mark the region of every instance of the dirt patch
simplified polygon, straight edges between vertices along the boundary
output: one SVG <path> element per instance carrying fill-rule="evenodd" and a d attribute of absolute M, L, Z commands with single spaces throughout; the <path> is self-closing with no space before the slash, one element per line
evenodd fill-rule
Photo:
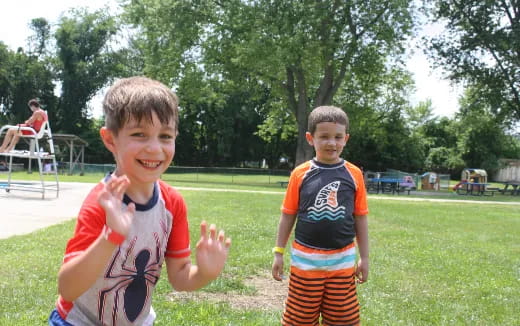
<path fill-rule="evenodd" d="M 288 280 L 277 282 L 269 275 L 261 275 L 244 279 L 244 285 L 254 288 L 256 293 L 252 295 L 247 295 L 232 291 L 227 293 L 212 293 L 199 291 L 195 292 L 173 292 L 171 295 L 171 300 L 180 301 L 186 301 L 191 300 L 196 301 L 201 300 L 205 300 L 213 302 L 228 303 L 233 309 L 242 310 L 282 310 L 287 293 Z"/>

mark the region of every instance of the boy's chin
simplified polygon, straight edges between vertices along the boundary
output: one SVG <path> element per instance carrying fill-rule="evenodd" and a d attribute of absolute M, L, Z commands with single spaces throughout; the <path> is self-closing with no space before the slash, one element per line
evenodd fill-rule
<path fill-rule="evenodd" d="M 132 177 L 129 176 L 130 181 L 131 185 L 132 183 L 137 184 L 150 184 L 154 183 L 158 180 L 160 179 L 161 174 L 153 175 L 144 175 L 140 174 L 140 175 Z"/>
<path fill-rule="evenodd" d="M 323 157 L 317 157 L 318 162 L 319 162 L 327 164 L 334 164 L 339 162 L 340 160 L 340 158 L 338 157 L 333 157 L 327 156 L 329 157 L 325 157 L 321 156 Z"/>
<path fill-rule="evenodd" d="M 168 168 L 158 168 L 154 169 L 144 168 L 138 170 L 131 173 L 126 173 L 130 180 L 135 179 L 136 182 L 141 183 L 145 182 L 146 183 L 152 183 L 160 179 L 161 175 L 165 173 L 167 169 Z"/>

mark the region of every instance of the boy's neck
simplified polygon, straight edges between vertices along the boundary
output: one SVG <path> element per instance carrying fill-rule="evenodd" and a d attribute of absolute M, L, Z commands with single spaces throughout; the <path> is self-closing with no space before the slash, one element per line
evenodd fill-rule
<path fill-rule="evenodd" d="M 143 205 L 148 203 L 153 196 L 154 184 L 149 184 L 151 185 L 141 186 L 137 186 L 137 185 L 132 189 L 130 186 L 125 193 L 126 195 L 132 199 L 132 201 L 138 204 L 142 204 Z"/>
<path fill-rule="evenodd" d="M 155 183 L 156 182 L 143 184 L 144 183 L 138 183 L 134 180 L 130 179 L 130 184 L 125 192 L 125 196 L 126 195 L 132 199 L 132 201 L 138 204 L 147 204 L 153 196 Z M 121 175 L 116 168 L 115 175 L 119 176 Z"/>
<path fill-rule="evenodd" d="M 318 163 L 320 164 L 329 165 L 335 165 L 343 162 L 344 160 L 343 158 L 339 158 L 336 162 L 325 162 L 316 157 L 314 157 L 313 160 Z"/>

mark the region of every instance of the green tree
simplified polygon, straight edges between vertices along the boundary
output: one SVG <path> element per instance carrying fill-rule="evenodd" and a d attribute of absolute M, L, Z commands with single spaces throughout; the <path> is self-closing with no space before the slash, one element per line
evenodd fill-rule
<path fill-rule="evenodd" d="M 426 157 L 424 167 L 427 171 L 433 171 L 441 173 L 449 173 L 454 175 L 458 175 L 465 165 L 462 158 L 462 154 L 458 147 L 459 134 L 461 130 L 457 121 L 446 117 L 440 118 L 428 121 L 417 129 L 418 136 L 425 145 Z"/>
<path fill-rule="evenodd" d="M 441 173 L 450 173 L 453 171 L 459 171 L 464 167 L 464 163 L 459 152 L 457 150 L 457 142 L 458 132 L 455 126 L 455 121 L 449 118 L 445 117 L 440 118 L 434 115 L 431 100 L 427 100 L 420 103 L 414 107 L 410 107 L 407 111 L 408 121 L 414 142 L 419 146 L 424 159 L 423 165 L 417 170 L 424 171 L 433 171 Z"/>
<path fill-rule="evenodd" d="M 263 120 L 262 113 L 249 108 L 260 106 L 257 102 L 262 100 L 249 93 L 247 88 L 241 89 L 226 81 L 217 82 L 202 79 L 203 72 L 192 71 L 186 74 L 179 86 L 179 95 L 181 99 L 180 118 L 180 131 L 177 141 L 176 163 L 186 165 L 197 165 L 201 162 L 208 166 L 242 166 L 248 161 L 260 162 L 264 153 L 263 142 L 255 133 L 257 126 Z M 191 87 L 198 84 L 197 88 Z"/>
<path fill-rule="evenodd" d="M 267 160 L 267 165 L 271 168 L 288 168 L 294 164 L 294 148 L 296 147 L 297 131 L 294 116 L 285 110 L 282 103 L 272 103 L 268 104 L 269 108 L 265 110 L 266 114 L 264 119 L 258 127 L 257 133 L 264 142 L 263 149 L 263 157 Z"/>
<path fill-rule="evenodd" d="M 426 99 L 428 100 L 420 102 L 415 106 L 410 106 L 405 109 L 408 122 L 410 126 L 414 131 L 428 124 L 437 120 L 437 118 L 433 112 L 433 108 L 431 99 Z"/>
<path fill-rule="evenodd" d="M 7 123 L 7 117 L 8 109 L 9 101 L 8 103 L 9 93 L 9 83 L 8 62 L 10 54 L 8 47 L 4 43 L 0 41 L 0 125 Z"/>
<path fill-rule="evenodd" d="M 117 25 L 115 19 L 102 10 L 90 13 L 82 9 L 72 11 L 69 16 L 65 16 L 60 19 L 57 30 L 55 34 L 57 55 L 58 78 L 61 84 L 61 92 L 56 128 L 62 132 L 82 135 L 82 130 L 89 130 L 90 108 L 86 105 L 98 91 L 120 72 L 116 54 L 111 48 L 113 39 L 117 31 Z"/>
<path fill-rule="evenodd" d="M 205 71 L 213 77 L 240 80 L 245 74 L 269 90 L 270 96 L 283 100 L 285 110 L 292 115 L 297 124 L 298 135 L 297 140 L 296 164 L 311 157 L 312 150 L 305 140 L 308 113 L 316 106 L 333 103 L 334 97 L 342 87 L 344 80 L 353 78 L 359 74 L 368 74 L 377 80 L 378 75 L 370 74 L 373 64 L 392 64 L 384 59 L 401 52 L 404 38 L 409 34 L 412 26 L 411 1 L 391 0 L 383 2 L 374 0 L 336 1 L 298 1 L 294 0 L 262 2 L 233 0 L 227 1 L 126 1 L 125 13 L 131 22 L 140 29 L 145 57 L 145 72 L 170 83 L 181 77 L 186 65 L 195 62 L 203 66 Z"/>
<path fill-rule="evenodd" d="M 347 157 L 365 170 L 380 171 L 384 171 L 389 168 L 407 171 L 416 171 L 422 168 L 424 159 L 424 154 L 420 145 L 416 138 L 406 124 L 406 120 L 400 109 L 395 109 L 383 114 L 368 108 L 360 112 L 363 116 L 351 116 L 352 121 L 349 142 L 346 147 Z"/>
<path fill-rule="evenodd" d="M 27 104 L 31 98 L 38 98 L 44 109 L 49 110 L 49 116 L 53 113 L 57 100 L 54 93 L 53 73 L 44 62 L 34 55 L 27 55 L 21 47 L 15 52 L 8 49 L 1 42 L 0 44 L 0 86 L 0 103 L 2 107 L 2 113 L 1 118 L 3 123 L 10 123 L 12 124 L 24 122 L 31 114 Z"/>
<path fill-rule="evenodd" d="M 367 170 L 383 171 L 389 168 L 411 171 L 415 171 L 422 168 L 424 157 L 420 139 L 416 137 L 408 121 L 409 102 L 408 104 L 409 93 L 413 88 L 413 81 L 409 73 L 399 69 L 389 67 L 382 62 L 372 66 L 369 73 L 364 74 L 360 73 L 344 81 L 345 87 L 339 91 L 335 101 L 346 111 L 350 119 L 350 138 L 345 150 L 348 159 Z"/>
<path fill-rule="evenodd" d="M 474 88 L 478 89 L 480 101 L 486 101 L 492 114 L 505 121 L 510 117 L 520 120 L 520 2 L 502 0 L 498 1 L 466 0 L 438 0 L 433 3 L 432 11 L 435 19 L 445 24 L 446 32 L 439 36 L 430 39 L 429 52 L 437 66 L 445 69 L 449 78 L 456 82 L 463 82 Z"/>
<path fill-rule="evenodd" d="M 42 18 L 36 18 L 31 20 L 29 26 L 33 32 L 33 35 L 29 37 L 29 44 L 30 52 L 36 55 L 40 58 L 43 58 L 48 55 L 48 44 L 51 37 L 51 27 L 49 22 L 45 18 L 41 17 Z"/>
<path fill-rule="evenodd" d="M 477 101 L 480 97 L 480 89 L 470 88 L 466 90 L 464 97 L 461 99 L 461 110 L 457 117 L 456 130 L 457 128 L 457 148 L 466 167 L 477 168 L 482 168 L 490 171 L 494 171 L 499 168 L 499 164 L 498 160 L 501 158 L 520 158 L 520 141 L 515 137 L 507 132 L 508 128 L 507 124 L 493 114 L 491 107 L 487 102 Z"/>

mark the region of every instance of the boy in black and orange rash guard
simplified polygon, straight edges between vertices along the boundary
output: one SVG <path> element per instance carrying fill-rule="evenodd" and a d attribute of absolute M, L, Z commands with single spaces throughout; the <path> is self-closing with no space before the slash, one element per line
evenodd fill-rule
<path fill-rule="evenodd" d="M 291 232 L 296 221 L 295 238 L 292 245 L 289 290 L 281 325 L 319 325 L 321 320 L 322 325 L 360 325 L 359 306 L 356 293 L 356 283 L 362 283 L 367 280 L 369 267 L 368 225 L 366 216 L 368 212 L 365 187 L 362 173 L 358 167 L 342 159 L 340 155 L 349 138 L 348 129 L 348 118 L 345 112 L 339 108 L 331 106 L 322 106 L 313 110 L 309 117 L 307 140 L 316 152 L 316 157 L 296 167 L 292 172 L 282 207 L 282 213 L 279 224 L 276 245 L 273 249 L 275 255 L 272 270 L 273 277 L 280 282 L 283 272 L 283 254 Z M 359 250 L 359 258 L 356 264 L 356 242 Z"/>

